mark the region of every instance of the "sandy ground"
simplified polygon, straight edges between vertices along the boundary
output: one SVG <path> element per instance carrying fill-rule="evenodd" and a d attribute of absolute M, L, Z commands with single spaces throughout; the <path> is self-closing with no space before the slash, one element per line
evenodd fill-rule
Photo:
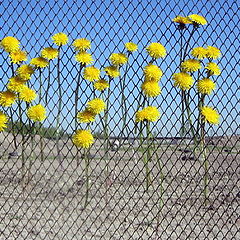
<path fill-rule="evenodd" d="M 110 152 L 109 161 L 104 155 L 104 151 L 101 140 L 96 142 L 91 150 L 91 156 L 89 168 L 90 184 L 89 201 L 87 207 L 83 209 L 86 193 L 85 159 L 81 159 L 77 165 L 76 150 L 70 141 L 60 141 L 60 152 L 62 159 L 62 168 L 60 167 L 55 142 L 44 139 L 44 160 L 40 161 L 40 140 L 38 135 L 35 140 L 38 144 L 34 147 L 35 157 L 30 159 L 31 145 L 29 141 L 25 147 L 25 168 L 28 168 L 32 159 L 30 181 L 25 187 L 24 192 L 21 180 L 22 161 L 21 156 L 8 158 L 8 153 L 13 152 L 13 139 L 11 134 L 1 133 L 0 138 L 1 157 L 0 162 L 0 240 L 23 240 L 42 239 L 46 240 L 79 239 L 95 240 L 100 239 L 125 239 L 240 239 L 240 167 L 239 138 L 216 145 L 214 152 L 210 146 L 207 152 L 209 163 L 209 204 L 205 206 L 202 192 L 204 167 L 200 157 L 192 160 L 175 145 L 159 145 L 149 165 L 151 172 L 152 184 L 146 192 L 145 170 L 139 149 L 135 146 L 124 145 L 119 152 Z M 158 163 L 162 163 L 164 176 L 163 187 L 164 191 L 163 196 L 164 207 L 160 210 L 160 171 Z M 18 151 L 21 152 L 20 138 L 18 136 L 19 146 Z M 106 175 L 106 163 L 108 167 L 109 175 Z M 232 151 L 226 152 L 226 148 Z"/>

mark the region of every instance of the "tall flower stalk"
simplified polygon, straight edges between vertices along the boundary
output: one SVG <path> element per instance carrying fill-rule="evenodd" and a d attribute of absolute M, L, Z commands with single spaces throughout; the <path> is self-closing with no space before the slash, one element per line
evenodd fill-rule
<path fill-rule="evenodd" d="M 207 22 L 205 18 L 201 16 L 196 14 L 192 14 L 187 17 L 178 16 L 173 19 L 173 22 L 178 23 L 178 27 L 180 34 L 180 74 L 181 72 L 185 72 L 187 73 L 188 71 L 182 67 L 188 55 L 189 50 L 190 42 L 194 34 L 200 25 L 205 25 Z M 180 133 L 182 137 L 185 137 L 186 133 L 187 133 L 185 117 L 185 110 L 186 112 L 186 119 L 188 122 L 190 127 L 190 131 L 194 141 L 195 145 L 197 145 L 196 132 L 193 125 L 191 118 L 192 118 L 192 112 L 191 114 L 190 104 L 188 100 L 189 99 L 190 91 L 185 91 L 191 88 L 191 87 L 190 83 L 188 86 L 179 86 L 180 88 L 181 102 L 181 126 Z M 185 37 L 186 30 L 188 24 L 192 24 L 192 29 L 187 40 L 185 44 L 183 44 L 183 40 Z M 179 84 L 174 83 L 177 85 Z"/>
<path fill-rule="evenodd" d="M 57 152 L 57 156 L 59 163 L 60 168 L 63 169 L 62 163 L 62 159 L 60 145 L 60 122 L 62 106 L 62 94 L 61 75 L 60 67 L 61 59 L 61 55 L 60 57 L 61 52 L 60 51 L 62 46 L 67 44 L 68 40 L 68 36 L 64 33 L 60 32 L 52 36 L 52 39 L 54 43 L 58 46 L 57 67 L 57 75 L 58 93 L 58 106 L 56 120 L 56 142 Z"/>
<path fill-rule="evenodd" d="M 149 163 L 151 160 L 151 151 L 150 134 L 151 136 L 150 127 L 150 122 L 154 122 L 158 120 L 160 116 L 160 114 L 158 110 L 155 106 L 148 106 L 140 110 L 139 109 L 136 113 L 135 120 L 137 123 L 139 122 L 143 124 L 140 124 L 140 143 L 142 154 L 142 158 L 145 169 L 145 171 L 146 177 L 145 175 L 146 183 L 146 190 L 147 192 L 151 184 L 151 178 L 150 174 Z M 145 150 L 144 143 L 144 139 L 143 130 L 145 124 L 146 132 L 146 138 L 145 138 L 147 142 L 146 144 L 146 148 Z"/>
<path fill-rule="evenodd" d="M 143 95 L 142 105 L 143 109 L 139 111 L 140 103 L 138 105 L 136 116 L 136 123 L 140 122 L 140 127 L 139 132 L 140 142 L 142 149 L 142 154 L 143 152 L 142 159 L 144 164 L 146 176 L 146 190 L 148 191 L 149 187 L 151 184 L 151 178 L 150 174 L 149 163 L 151 160 L 151 148 L 150 137 L 151 133 L 150 128 L 150 122 L 157 121 L 160 116 L 157 108 L 149 105 L 149 98 L 157 97 L 161 92 L 161 90 L 158 82 L 162 76 L 162 71 L 158 66 L 153 64 L 156 60 L 156 59 L 165 57 L 166 53 L 166 50 L 162 44 L 158 43 L 151 43 L 146 49 L 147 53 L 152 58 L 148 65 L 144 67 L 144 81 L 141 86 L 141 95 Z M 144 149 L 144 140 L 143 142 L 144 136 L 144 127 L 146 130 L 145 134 L 147 143 L 146 146 L 147 150 Z M 149 106 L 145 107 L 145 105 L 146 104 Z"/>

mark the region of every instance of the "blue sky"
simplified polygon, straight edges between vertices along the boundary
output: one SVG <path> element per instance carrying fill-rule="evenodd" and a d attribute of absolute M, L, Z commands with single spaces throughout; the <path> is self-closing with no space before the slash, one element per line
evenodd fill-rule
<path fill-rule="evenodd" d="M 206 103 L 217 108 L 221 115 L 221 124 L 213 129 L 218 134 L 239 132 L 238 125 L 240 121 L 239 111 L 240 107 L 239 100 L 239 40 L 239 15 L 237 1 L 121 1 L 9 1 L 3 0 L 1 4 L 0 31 L 0 38 L 7 36 L 16 36 L 21 42 L 22 48 L 27 51 L 30 59 L 37 56 L 43 47 L 52 46 L 51 36 L 58 32 L 63 32 L 69 35 L 69 44 L 62 48 L 61 79 L 63 88 L 66 92 L 63 97 L 64 106 L 62 114 L 62 127 L 70 132 L 73 130 L 74 103 L 72 95 L 76 87 L 76 77 L 80 66 L 74 61 L 74 52 L 71 46 L 74 39 L 84 37 L 91 40 L 92 45 L 91 52 L 95 60 L 94 65 L 99 68 L 109 65 L 108 58 L 111 53 L 124 51 L 124 43 L 132 41 L 139 45 L 139 50 L 132 55 L 129 60 L 131 67 L 127 74 L 127 87 L 125 93 L 128 97 L 127 104 L 129 108 L 128 114 L 129 128 L 133 128 L 133 122 L 139 96 L 140 85 L 143 80 L 143 68 L 150 60 L 145 51 L 145 47 L 152 42 L 160 42 L 167 48 L 167 57 L 156 61 L 164 73 L 160 83 L 163 93 L 153 101 L 153 105 L 158 106 L 162 116 L 154 128 L 159 136 L 175 136 L 180 126 L 180 100 L 177 89 L 173 88 L 171 77 L 177 70 L 179 62 L 179 33 L 175 25 L 171 20 L 177 15 L 182 15 L 186 16 L 194 13 L 202 15 L 207 19 L 208 24 L 199 28 L 191 42 L 191 47 L 212 45 L 221 49 L 222 58 L 216 61 L 222 69 L 222 74 L 214 79 L 218 85 L 216 91 L 206 99 Z M 115 79 L 111 87 L 114 91 L 110 98 L 113 105 L 110 111 L 111 120 L 110 126 L 116 136 L 120 130 L 118 122 L 122 117 L 119 110 L 120 100 L 119 79 Z M 56 106 L 58 99 L 54 91 L 57 87 L 55 78 L 56 74 L 55 61 L 51 67 L 53 69 L 52 78 L 53 85 L 50 91 L 52 95 L 52 100 L 48 106 L 48 118 L 44 124 L 48 125 L 55 124 Z M 8 64 L 7 55 L 1 51 L 0 62 L 3 70 L 0 74 L 2 81 L 0 88 L 3 89 L 11 74 Z M 82 81 L 79 103 L 79 110 L 83 109 L 88 98 L 93 98 L 90 94 L 91 88 L 87 87 L 86 81 Z M 38 76 L 36 73 L 31 82 L 34 88 L 38 91 Z M 99 129 L 99 119 L 92 127 Z M 44 79 L 47 79 L 48 71 L 44 70 Z"/>

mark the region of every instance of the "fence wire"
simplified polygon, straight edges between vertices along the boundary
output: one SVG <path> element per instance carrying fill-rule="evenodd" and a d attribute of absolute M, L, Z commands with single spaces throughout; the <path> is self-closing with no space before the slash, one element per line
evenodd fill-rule
<path fill-rule="evenodd" d="M 0 1 L 1 56 L 0 111 L 0 240 L 13 239 L 150 239 L 240 239 L 240 218 L 239 159 L 240 155 L 239 110 L 239 13 L 237 1 L 28 1 Z M 192 48 L 215 46 L 221 51 L 221 59 L 216 48 L 212 53 L 218 58 L 208 57 L 210 62 L 220 67 L 221 74 L 216 66 L 211 71 L 206 68 L 207 61 L 200 58 L 201 70 L 195 65 L 197 72 L 186 71 L 181 63 L 193 57 Z M 18 62 L 4 44 L 4 39 L 10 36 L 19 40 L 21 50 L 26 52 L 27 59 Z M 46 62 L 38 60 L 37 64 L 46 64 L 46 67 L 34 67 L 34 58 L 41 56 L 42 50 L 47 47 L 55 48 L 55 58 Z M 179 15 L 187 17 L 192 14 L 199 14 L 207 20 L 207 24 L 200 18 L 200 23 L 182 24 L 172 21 Z M 124 53 L 129 59 L 119 58 L 124 64 L 111 69 L 112 77 L 105 68 L 111 65 L 112 53 Z M 23 81 L 19 68 L 25 64 L 32 66 L 34 73 Z M 74 48 L 75 39 L 87 38 L 91 43 L 91 48 L 84 42 L 85 49 L 78 51 Z M 162 58 L 151 57 L 146 50 L 153 43 L 161 43 L 166 52 L 158 46 L 153 52 L 160 54 Z M 26 102 L 26 97 L 32 97 L 32 93 L 24 93 L 22 85 L 37 92 L 38 97 L 33 101 Z M 205 117 L 200 111 L 204 105 L 216 108 L 220 116 L 218 125 L 218 114 L 208 111 Z M 60 40 L 69 39 L 64 44 L 56 45 L 51 37 L 58 33 L 65 33 Z M 126 51 L 126 42 L 134 42 L 139 47 L 134 52 Z M 183 70 L 188 77 L 177 83 L 176 74 Z M 28 109 L 40 103 L 46 111 L 39 109 L 31 114 Z M 208 78 L 211 83 L 199 88 L 199 80 Z M 88 64 L 79 63 L 76 54 L 85 53 L 85 58 L 79 57 Z M 91 65 L 97 69 L 90 69 L 90 82 L 85 71 Z M 88 103 L 97 97 L 105 101 L 93 104 Z M 138 113 L 149 105 L 157 108 Z M 91 134 L 86 131 L 76 137 L 77 130 L 90 130 Z M 98 91 L 96 83 L 102 87 L 107 86 L 106 90 Z M 156 66 L 147 73 L 146 67 Z M 151 85 L 145 87 L 145 95 L 143 83 Z M 9 46 L 14 49 L 14 41 Z M 99 73 L 102 79 L 99 83 Z"/>

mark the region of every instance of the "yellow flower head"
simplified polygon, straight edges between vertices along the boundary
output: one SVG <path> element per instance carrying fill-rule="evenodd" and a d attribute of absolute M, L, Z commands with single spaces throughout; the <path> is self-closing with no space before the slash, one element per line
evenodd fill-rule
<path fill-rule="evenodd" d="M 10 52 L 9 56 L 11 60 L 12 63 L 17 64 L 21 63 L 22 62 L 27 60 L 27 53 L 25 51 L 17 50 L 18 51 L 14 51 Z"/>
<path fill-rule="evenodd" d="M 92 135 L 90 130 L 77 130 L 75 134 L 73 135 L 72 140 L 74 144 L 78 147 L 85 148 L 90 148 L 90 146 L 94 143 L 94 139 L 93 135 Z"/>
<path fill-rule="evenodd" d="M 31 64 L 38 68 L 44 68 L 48 66 L 49 64 L 49 63 L 45 58 L 41 57 L 36 57 L 38 58 L 34 58 L 30 61 L 30 65 Z"/>
<path fill-rule="evenodd" d="M 8 121 L 8 117 L 3 113 L 0 111 L 0 132 L 4 130 L 6 127 L 7 129 L 7 125 L 6 125 Z"/>
<path fill-rule="evenodd" d="M 0 105 L 4 107 L 8 107 L 12 105 L 15 101 L 17 97 L 14 93 L 8 90 L 4 92 L 0 92 Z"/>
<path fill-rule="evenodd" d="M 41 104 L 37 104 L 39 105 L 32 106 L 27 110 L 27 114 L 28 118 L 35 122 L 37 122 L 45 120 L 46 116 L 46 110 Z"/>
<path fill-rule="evenodd" d="M 100 79 L 94 82 L 94 88 L 99 91 L 103 91 L 107 88 L 109 88 L 109 84 L 106 80 L 102 79 Z"/>
<path fill-rule="evenodd" d="M 193 72 L 198 70 L 201 69 L 201 64 L 198 60 L 192 59 L 188 59 L 181 63 L 181 67 L 183 71 L 189 72 Z"/>
<path fill-rule="evenodd" d="M 160 79 L 163 74 L 161 70 L 158 66 L 151 64 L 150 64 L 146 66 L 145 65 L 144 70 L 145 80 L 148 81 L 159 81 Z"/>
<path fill-rule="evenodd" d="M 109 60 L 110 60 L 112 64 L 117 66 L 122 65 L 127 63 L 128 59 L 126 55 L 122 53 L 112 53 L 109 58 Z"/>
<path fill-rule="evenodd" d="M 81 39 L 77 39 L 73 42 L 72 46 L 73 45 L 76 51 L 86 51 L 86 50 L 91 48 L 91 42 L 88 40 L 84 38 L 79 38 Z"/>
<path fill-rule="evenodd" d="M 220 75 L 221 71 L 219 67 L 216 63 L 213 62 L 209 62 L 205 68 L 208 69 L 210 75 Z"/>
<path fill-rule="evenodd" d="M 52 36 L 52 39 L 54 43 L 58 46 L 61 46 L 67 44 L 68 40 L 68 36 L 65 34 L 61 32 L 59 33 L 58 33 Z"/>
<path fill-rule="evenodd" d="M 144 94 L 148 97 L 154 97 L 158 96 L 161 92 L 160 85 L 159 87 L 158 82 L 154 81 L 144 81 L 142 85 L 141 84 L 141 88 Z"/>
<path fill-rule="evenodd" d="M 20 66 L 17 70 L 17 72 L 18 76 L 24 80 L 28 80 L 30 79 L 32 74 L 34 73 L 34 69 L 29 65 L 24 65 Z"/>
<path fill-rule="evenodd" d="M 86 67 L 84 70 L 83 75 L 84 79 L 91 81 L 98 80 L 100 77 L 100 70 L 97 68 L 93 66 L 88 66 L 90 67 Z"/>
<path fill-rule="evenodd" d="M 75 55 L 75 57 L 76 61 L 84 65 L 85 64 L 87 65 L 92 63 L 93 62 L 93 58 L 92 58 L 91 54 L 88 54 L 90 53 L 80 51 L 80 52 Z"/>
<path fill-rule="evenodd" d="M 211 107 L 207 106 L 203 106 L 201 109 L 201 114 L 203 117 L 204 121 L 209 123 L 212 124 L 219 124 L 220 120 L 220 116 L 216 110 L 215 110 Z"/>
<path fill-rule="evenodd" d="M 192 22 L 188 17 L 178 16 L 173 19 L 171 20 L 174 22 L 181 24 L 191 24 Z"/>
<path fill-rule="evenodd" d="M 155 106 L 149 106 L 147 107 L 142 110 L 137 111 L 135 120 L 136 122 L 145 121 L 153 122 L 158 120 L 160 118 L 160 114 L 158 110 Z"/>
<path fill-rule="evenodd" d="M 181 73 L 177 73 L 173 74 L 174 86 L 178 87 L 182 90 L 186 90 L 191 88 L 193 84 L 193 79 L 189 74 L 184 72 L 179 72 Z"/>
<path fill-rule="evenodd" d="M 92 112 L 87 110 L 83 110 L 85 111 L 80 112 L 77 114 L 77 118 L 78 122 L 83 123 L 87 123 L 95 121 L 95 116 L 97 115 Z"/>
<path fill-rule="evenodd" d="M 138 48 L 137 44 L 136 44 L 132 42 L 127 42 L 129 43 L 125 43 L 125 49 L 126 47 L 127 51 L 132 52 L 136 51 Z"/>
<path fill-rule="evenodd" d="M 24 86 L 21 90 L 19 94 L 19 99 L 28 103 L 29 103 L 36 99 L 37 95 L 35 91 L 32 89 L 31 89 L 25 85 Z"/>
<path fill-rule="evenodd" d="M 208 46 L 206 49 L 206 55 L 208 58 L 215 59 L 219 58 L 221 55 L 221 53 L 219 49 L 215 47 L 211 46 Z"/>
<path fill-rule="evenodd" d="M 199 25 L 203 25 L 207 24 L 207 20 L 202 16 L 197 14 L 191 14 L 193 15 L 189 15 L 188 18 L 194 23 Z"/>
<path fill-rule="evenodd" d="M 47 60 L 52 60 L 58 57 L 59 52 L 58 49 L 50 47 L 48 47 L 44 48 L 41 52 L 41 56 L 44 58 L 49 59 Z"/>
<path fill-rule="evenodd" d="M 202 59 L 206 58 L 207 56 L 207 52 L 205 48 L 201 47 L 195 47 L 197 48 L 193 48 L 191 52 L 191 55 L 196 58 L 201 60 Z"/>
<path fill-rule="evenodd" d="M 199 93 L 204 94 L 211 94 L 212 92 L 215 88 L 215 84 L 211 79 L 207 78 L 202 78 L 204 79 L 199 80 L 197 84 L 197 89 Z"/>
<path fill-rule="evenodd" d="M 164 46 L 162 44 L 158 43 L 151 43 L 146 49 L 148 53 L 152 58 L 156 58 L 156 59 L 165 57 L 166 55 L 166 50 Z"/>
<path fill-rule="evenodd" d="M 9 82 L 7 86 L 8 90 L 12 91 L 13 92 L 20 92 L 25 85 L 25 81 L 23 80 L 18 76 L 15 76 L 11 78 L 10 77 Z"/>
<path fill-rule="evenodd" d="M 18 51 L 19 49 L 20 42 L 14 37 L 10 36 L 3 38 L 0 43 L 0 45 L 5 51 L 10 53 L 14 51 Z"/>
<path fill-rule="evenodd" d="M 106 106 L 103 100 L 99 98 L 96 98 L 92 100 L 87 103 L 87 110 L 90 111 L 95 114 L 100 114 L 106 107 Z"/>
<path fill-rule="evenodd" d="M 104 70 L 109 77 L 115 78 L 120 76 L 120 70 L 119 72 L 118 67 L 114 66 L 108 66 L 107 68 L 106 66 Z"/>

